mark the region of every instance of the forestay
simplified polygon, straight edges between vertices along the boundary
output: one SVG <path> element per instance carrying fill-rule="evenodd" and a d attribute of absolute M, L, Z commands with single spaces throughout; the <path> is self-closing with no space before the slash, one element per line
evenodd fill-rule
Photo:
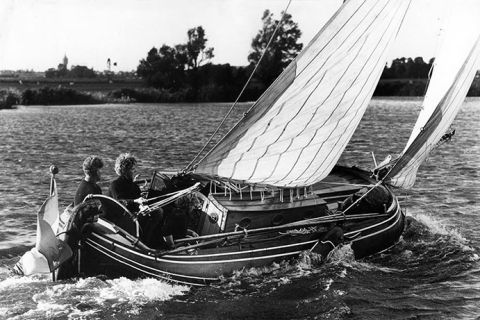
<path fill-rule="evenodd" d="M 435 60 L 432 77 L 419 116 L 405 148 L 386 177 L 386 179 L 391 185 L 404 188 L 411 188 L 414 184 L 418 168 L 436 146 L 450 126 L 463 102 L 477 70 L 479 66 L 480 54 L 480 24 L 478 20 L 480 13 L 480 3 L 476 2 L 471 6 L 466 6 L 464 10 L 453 12 L 446 29 L 441 49 Z"/>
<path fill-rule="evenodd" d="M 299 55 L 264 93 L 244 117 L 210 152 L 197 166 L 196 173 L 206 176 L 249 183 L 282 187 L 298 187 L 311 185 L 326 177 L 338 160 L 364 113 L 386 62 L 387 49 L 394 40 L 409 6 L 411 0 L 350 0 L 343 5 Z"/>

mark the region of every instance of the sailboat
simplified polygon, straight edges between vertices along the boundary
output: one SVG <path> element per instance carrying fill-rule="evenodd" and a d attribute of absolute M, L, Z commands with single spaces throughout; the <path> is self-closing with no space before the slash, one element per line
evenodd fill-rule
<path fill-rule="evenodd" d="M 478 36 L 473 42 L 467 40 L 460 50 L 450 50 L 446 57 L 437 59 L 439 75 L 432 78 L 419 120 L 405 149 L 399 156 L 383 162 L 372 171 L 336 165 L 364 113 L 386 63 L 388 49 L 394 41 L 410 5 L 411 0 L 351 0 L 345 2 L 306 47 L 252 106 L 240 121 L 208 152 L 177 175 L 154 173 L 145 192 L 147 203 L 139 213 L 131 213 L 121 202 L 103 195 L 90 195 L 79 205 L 60 216 L 59 238 L 72 249 L 72 257 L 52 270 L 58 279 L 79 276 L 93 276 L 101 274 L 109 276 L 152 277 L 198 286 L 214 283 L 236 270 L 267 265 L 277 261 L 298 257 L 302 252 L 309 251 L 325 260 L 336 247 L 350 243 L 356 259 L 387 250 L 398 242 L 405 225 L 405 216 L 393 191 L 395 187 L 411 187 L 418 167 L 439 142 L 462 103 L 476 70 L 479 46 Z M 190 219 L 188 236 L 175 240 L 175 248 L 155 248 L 144 241 L 138 214 L 153 214 L 160 208 L 167 209 L 181 199 Z M 443 70 L 442 60 L 453 57 L 461 62 Z"/>

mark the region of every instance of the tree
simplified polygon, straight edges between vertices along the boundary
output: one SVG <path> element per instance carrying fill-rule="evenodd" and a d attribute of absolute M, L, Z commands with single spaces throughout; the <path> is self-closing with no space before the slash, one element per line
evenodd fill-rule
<path fill-rule="evenodd" d="M 406 63 L 407 59 L 403 57 L 401 58 L 393 59 L 392 64 L 390 69 L 392 70 L 393 78 L 406 78 L 407 76 L 407 72 Z"/>
<path fill-rule="evenodd" d="M 297 42 L 302 34 L 297 23 L 293 21 L 291 14 L 286 14 L 279 26 L 270 46 L 266 48 L 269 41 L 279 21 L 273 19 L 273 14 L 269 10 L 265 10 L 262 17 L 262 28 L 252 40 L 252 50 L 248 56 L 248 59 L 251 64 L 257 64 L 261 57 L 265 49 L 266 51 L 262 60 L 257 70 L 257 78 L 261 80 L 267 87 L 297 55 L 303 49 L 303 44 Z"/>
<path fill-rule="evenodd" d="M 70 77 L 77 78 L 92 78 L 96 77 L 96 74 L 94 70 L 87 67 L 78 65 L 79 66 L 73 66 L 68 74 Z"/>
<path fill-rule="evenodd" d="M 176 48 L 164 45 L 160 49 L 152 48 L 148 53 L 146 59 L 142 59 L 137 69 L 137 74 L 146 80 L 147 84 L 156 88 L 171 89 L 177 89 L 181 87 L 184 76 L 184 72 L 185 60 Z"/>
<path fill-rule="evenodd" d="M 57 77 L 57 69 L 53 68 L 49 68 L 49 69 L 45 71 L 45 77 L 48 78 L 53 78 Z"/>
<path fill-rule="evenodd" d="M 190 69 L 195 69 L 199 67 L 202 62 L 206 62 L 213 58 L 213 48 L 207 48 L 206 44 L 208 40 L 205 36 L 205 31 L 202 26 L 198 26 L 187 31 L 188 39 L 186 45 L 180 47 L 185 50 L 185 54 L 187 59 L 187 64 Z"/>
<path fill-rule="evenodd" d="M 213 57 L 213 48 L 206 48 L 207 41 L 203 27 L 198 26 L 187 31 L 188 41 L 186 44 L 179 44 L 173 47 L 164 45 L 157 50 L 154 46 L 148 53 L 146 59 L 142 59 L 137 68 L 137 74 L 143 78 L 149 85 L 158 88 L 177 90 L 181 88 L 193 87 L 195 90 L 197 86 L 197 77 L 196 72 L 199 66 Z M 191 69 L 187 78 L 186 69 Z"/>

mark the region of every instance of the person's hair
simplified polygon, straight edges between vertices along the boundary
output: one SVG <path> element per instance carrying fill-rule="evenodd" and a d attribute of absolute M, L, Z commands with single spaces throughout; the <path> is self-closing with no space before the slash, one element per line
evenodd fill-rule
<path fill-rule="evenodd" d="M 118 156 L 115 163 L 115 172 L 120 176 L 126 175 L 124 174 L 133 168 L 133 167 L 137 162 L 134 156 L 129 153 L 123 153 Z"/>
<path fill-rule="evenodd" d="M 97 156 L 93 155 L 86 157 L 83 163 L 82 167 L 85 174 L 86 175 L 90 176 L 94 175 L 97 171 L 103 167 L 103 163 L 102 159 Z"/>
<path fill-rule="evenodd" d="M 184 196 L 179 198 L 175 200 L 175 206 L 180 209 L 188 209 L 190 205 L 190 198 L 188 196 Z"/>

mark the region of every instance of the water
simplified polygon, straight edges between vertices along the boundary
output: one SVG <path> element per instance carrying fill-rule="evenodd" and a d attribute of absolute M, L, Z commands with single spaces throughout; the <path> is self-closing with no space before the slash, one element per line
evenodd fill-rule
<path fill-rule="evenodd" d="M 115 157 L 121 152 L 133 152 L 140 161 L 138 172 L 146 179 L 154 169 L 171 170 L 183 168 L 203 145 L 229 108 L 227 104 L 58 106 L 52 107 L 31 107 L 0 111 L 0 315 L 0 319 L 226 319 L 376 319 L 476 319 L 480 314 L 480 233 L 478 226 L 480 191 L 479 177 L 480 173 L 480 99 L 469 99 L 463 106 L 454 124 L 456 134 L 452 142 L 437 149 L 420 171 L 415 190 L 403 196 L 403 206 L 407 211 L 409 224 L 399 244 L 389 252 L 358 261 L 353 259 L 351 249 L 345 246 L 336 251 L 327 263 L 319 263 L 317 257 L 305 254 L 298 260 L 254 269 L 242 270 L 226 278 L 218 287 L 192 288 L 151 279 L 114 279 L 92 278 L 53 282 L 48 276 L 28 277 L 12 276 L 9 270 L 23 253 L 35 244 L 36 212 L 48 193 L 49 181 L 48 167 L 54 162 L 60 169 L 57 180 L 62 208 L 72 201 L 75 190 L 82 177 L 81 163 L 88 154 L 99 154 L 104 160 L 103 178 L 107 181 L 114 177 L 113 166 Z M 370 169 L 372 165 L 371 150 L 380 161 L 385 155 L 401 152 L 419 110 L 420 99 L 374 99 L 341 162 Z M 241 105 L 227 125 L 232 125 L 249 106 Z"/>

